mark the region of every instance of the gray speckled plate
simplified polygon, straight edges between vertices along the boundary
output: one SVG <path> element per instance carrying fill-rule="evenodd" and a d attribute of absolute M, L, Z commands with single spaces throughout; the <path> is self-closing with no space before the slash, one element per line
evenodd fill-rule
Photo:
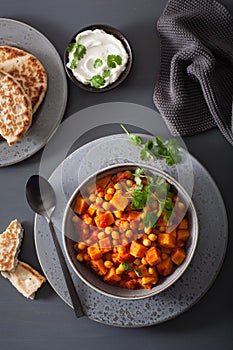
<path fill-rule="evenodd" d="M 200 229 L 198 245 L 193 260 L 186 271 L 179 280 L 165 291 L 152 297 L 136 301 L 118 300 L 102 295 L 86 286 L 76 275 L 70 266 L 71 273 L 81 299 L 86 315 L 92 319 L 110 325 L 125 327 L 140 327 L 154 325 L 174 318 L 188 309 L 200 299 L 210 287 L 218 273 L 222 264 L 226 249 L 228 232 L 226 210 L 221 195 L 216 185 L 206 170 L 195 158 L 191 157 L 193 167 L 194 179 L 193 201 L 197 211 Z M 80 148 L 69 156 L 55 171 L 49 180 L 55 189 L 57 200 L 57 207 L 54 213 L 53 220 L 61 245 L 62 239 L 60 231 L 63 213 L 68 198 L 77 186 L 84 178 L 102 167 L 121 162 L 138 162 L 140 156 L 136 151 L 133 153 L 129 151 L 129 144 L 127 135 L 116 135 L 105 137 L 94 141 Z M 58 260 L 46 222 L 43 218 L 35 216 L 35 240 L 37 252 L 42 268 L 48 280 L 56 292 L 67 304 L 71 306 L 70 298 L 67 291 Z M 174 171 L 163 163 L 163 169 L 176 178 Z M 157 167 L 161 167 L 161 162 L 154 160 L 153 164 Z"/>
<path fill-rule="evenodd" d="M 56 130 L 59 125 L 65 110 L 67 99 L 67 84 L 66 77 L 61 59 L 57 51 L 50 41 L 38 31 L 24 23 L 10 19 L 0 18 L 0 45 L 7 45 L 16 47 L 22 49 L 31 53 L 37 57 L 45 67 L 48 77 L 48 89 L 44 100 L 39 108 L 33 117 L 32 125 L 24 138 L 13 146 L 9 147 L 6 142 L 0 136 L 0 167 L 6 166 L 17 163 L 29 157 L 34 154 L 44 146 Z"/>

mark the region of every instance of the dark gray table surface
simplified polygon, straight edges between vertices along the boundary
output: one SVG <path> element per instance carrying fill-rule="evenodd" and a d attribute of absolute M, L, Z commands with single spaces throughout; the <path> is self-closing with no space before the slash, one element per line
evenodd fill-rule
<path fill-rule="evenodd" d="M 233 349 L 233 280 L 232 276 L 233 256 L 233 231 L 232 198 L 233 150 L 216 128 L 200 135 L 183 138 L 188 149 L 208 170 L 216 182 L 224 198 L 229 220 L 229 240 L 225 259 L 221 270 L 215 282 L 204 297 L 192 308 L 175 319 L 159 325 L 138 329 L 115 328 L 92 321 L 86 318 L 76 319 L 73 312 L 59 297 L 47 283 L 38 291 L 36 300 L 32 301 L 26 299 L 13 288 L 8 281 L 2 278 L 0 282 L 0 350 L 25 349 L 86 349 L 142 349 L 198 349 L 213 350 L 218 349 L 227 350 Z M 103 94 L 91 94 L 79 89 L 69 82 L 69 95 L 65 118 L 82 109 L 99 103 L 116 101 L 137 103 L 153 109 L 152 94 L 159 67 L 159 42 L 155 24 L 166 4 L 166 0 L 94 0 L 42 0 L 38 1 L 28 0 L 1 0 L 1 17 L 11 18 L 27 23 L 42 32 L 55 46 L 62 57 L 67 42 L 78 29 L 91 24 L 102 23 L 109 24 L 120 29 L 128 38 L 134 51 L 134 63 L 132 71 L 126 82 L 113 91 Z M 34 216 L 26 203 L 24 191 L 26 179 L 31 175 L 38 172 L 42 151 L 28 159 L 15 165 L 0 169 L 0 230 L 2 231 L 15 216 L 23 223 L 26 232 L 21 251 L 21 258 L 41 271 L 34 244 L 33 229 Z M 120 131 L 118 126 L 111 127 L 105 126 L 83 136 L 79 141 L 79 146 L 98 137 Z M 229 0 L 223 1 L 233 15 L 233 2 Z"/>

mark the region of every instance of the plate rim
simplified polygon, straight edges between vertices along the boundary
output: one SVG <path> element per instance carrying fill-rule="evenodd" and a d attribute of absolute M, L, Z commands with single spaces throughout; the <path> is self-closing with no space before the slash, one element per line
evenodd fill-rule
<path fill-rule="evenodd" d="M 37 29 L 30 25 L 22 21 L 17 20 L 5 17 L 0 17 L 0 23 L 3 22 L 11 23 L 19 25 L 27 28 L 33 32 L 31 33 L 35 33 L 45 41 L 46 41 L 49 46 L 57 53 L 57 58 L 60 62 L 60 67 L 63 68 L 59 71 L 62 72 L 64 83 L 64 101 L 60 110 L 60 116 L 57 120 L 50 132 L 44 141 L 40 143 L 40 144 L 27 154 L 21 157 L 16 160 L 12 160 L 4 162 L 2 163 L 0 160 L 0 168 L 7 167 L 21 162 L 29 158 L 34 155 L 42 149 L 50 140 L 53 136 L 57 130 L 64 116 L 64 114 L 66 110 L 68 99 L 68 84 L 65 71 L 64 69 L 62 60 L 60 55 L 58 51 L 52 42 L 41 32 Z"/>

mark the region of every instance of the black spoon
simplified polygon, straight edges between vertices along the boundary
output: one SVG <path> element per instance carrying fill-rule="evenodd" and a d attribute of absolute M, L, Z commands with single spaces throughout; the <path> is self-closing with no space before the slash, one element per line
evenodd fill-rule
<path fill-rule="evenodd" d="M 48 181 L 42 177 L 38 175 L 33 175 L 28 179 L 26 186 L 26 197 L 29 204 L 33 211 L 42 216 L 47 220 L 52 236 L 57 253 L 64 276 L 69 293 L 71 298 L 74 310 L 77 317 L 80 317 L 84 315 L 83 309 L 75 288 L 62 251 L 52 222 L 51 220 L 51 216 L 55 208 L 55 202 L 56 202 L 54 190 Z"/>

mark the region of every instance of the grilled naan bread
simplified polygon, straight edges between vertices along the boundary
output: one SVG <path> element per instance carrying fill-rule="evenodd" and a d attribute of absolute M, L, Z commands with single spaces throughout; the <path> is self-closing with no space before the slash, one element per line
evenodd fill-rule
<path fill-rule="evenodd" d="M 3 271 L 13 271 L 15 268 L 17 264 L 18 260 L 17 258 L 22 239 L 23 235 L 23 229 L 20 223 L 17 220 L 13 220 L 9 225 L 5 231 L 1 234 L 0 235 L 0 270 Z"/>
<path fill-rule="evenodd" d="M 29 97 L 31 101 L 32 107 L 32 111 L 34 114 L 41 103 L 45 95 L 47 88 L 47 75 L 45 70 L 43 66 L 37 58 L 31 54 L 20 49 L 14 47 L 6 46 L 0 46 L 0 70 L 10 74 L 21 84 L 26 93 Z"/>
<path fill-rule="evenodd" d="M 32 118 L 32 109 L 31 102 L 24 90 L 19 82 L 9 74 L 0 70 L 0 135 L 7 140 L 8 144 L 11 146 L 16 142 L 21 139 L 29 128 L 31 124 Z"/>
<path fill-rule="evenodd" d="M 15 270 L 16 271 L 10 272 L 1 272 L 3 277 L 7 278 L 17 290 L 21 293 L 27 298 L 34 299 L 35 295 L 35 293 L 46 280 L 45 278 L 29 265 L 24 262 L 20 261 L 19 260 Z"/>

